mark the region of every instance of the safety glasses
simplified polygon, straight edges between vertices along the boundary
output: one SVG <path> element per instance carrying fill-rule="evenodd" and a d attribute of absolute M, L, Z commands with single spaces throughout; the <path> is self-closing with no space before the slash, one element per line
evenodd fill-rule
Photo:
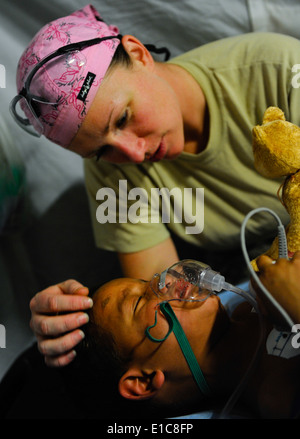
<path fill-rule="evenodd" d="M 27 77 L 23 87 L 17 96 L 14 97 L 10 104 L 10 112 L 18 125 L 27 132 L 39 138 L 44 133 L 44 128 L 39 119 L 40 113 L 38 104 L 46 104 L 56 107 L 69 97 L 65 95 L 59 96 L 56 102 L 51 102 L 44 98 L 35 95 L 30 92 L 30 87 L 34 77 L 37 73 L 46 63 L 57 62 L 60 56 L 62 58 L 62 62 L 66 62 L 69 67 L 76 64 L 79 76 L 80 74 L 80 70 L 86 63 L 86 59 L 81 51 L 85 48 L 101 43 L 103 41 L 116 38 L 121 38 L 121 36 L 109 36 L 100 38 L 96 38 L 67 45 L 60 48 L 48 55 L 36 64 Z M 22 117 L 27 108 L 33 117 L 31 122 L 28 118 Z"/>

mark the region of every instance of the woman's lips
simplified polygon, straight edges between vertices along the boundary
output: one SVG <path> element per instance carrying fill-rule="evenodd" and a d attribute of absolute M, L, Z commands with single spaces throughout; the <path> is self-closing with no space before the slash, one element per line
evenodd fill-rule
<path fill-rule="evenodd" d="M 162 159 L 166 155 L 167 149 L 164 141 L 162 140 L 158 147 L 156 151 L 149 160 L 153 162 L 156 162 Z"/>

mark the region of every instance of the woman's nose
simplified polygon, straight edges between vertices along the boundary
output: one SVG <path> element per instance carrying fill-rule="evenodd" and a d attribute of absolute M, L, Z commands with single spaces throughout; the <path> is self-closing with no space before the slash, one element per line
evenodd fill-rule
<path fill-rule="evenodd" d="M 146 142 L 144 138 L 136 136 L 135 134 L 122 132 L 121 134 L 114 136 L 110 143 L 112 147 L 124 157 L 125 156 L 131 162 L 136 163 L 140 163 L 145 160 L 146 148 Z"/>

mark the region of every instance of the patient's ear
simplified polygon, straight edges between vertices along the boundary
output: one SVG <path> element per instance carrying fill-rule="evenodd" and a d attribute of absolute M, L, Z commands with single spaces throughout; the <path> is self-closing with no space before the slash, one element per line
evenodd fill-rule
<path fill-rule="evenodd" d="M 122 376 L 119 382 L 119 391 L 123 398 L 140 400 L 144 399 L 148 399 L 154 396 L 159 389 L 163 386 L 165 379 L 164 373 L 160 370 L 154 371 L 149 371 L 145 372 L 137 368 L 131 368 Z"/>

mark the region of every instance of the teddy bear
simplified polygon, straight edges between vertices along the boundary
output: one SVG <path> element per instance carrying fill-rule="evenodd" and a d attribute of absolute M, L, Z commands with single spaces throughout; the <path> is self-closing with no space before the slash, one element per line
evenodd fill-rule
<path fill-rule="evenodd" d="M 254 127 L 252 133 L 254 161 L 254 165 L 257 171 L 262 175 L 268 178 L 274 178 L 285 177 L 282 187 L 281 201 L 285 207 L 290 217 L 290 222 L 286 229 L 288 252 L 290 258 L 296 250 L 300 250 L 300 127 L 287 121 L 283 111 L 277 107 L 268 107 L 264 114 L 262 124 Z M 268 251 L 264 253 L 274 260 L 278 259 L 278 238 L 276 237 Z M 254 269 L 257 271 L 256 258 L 251 262 Z"/>

